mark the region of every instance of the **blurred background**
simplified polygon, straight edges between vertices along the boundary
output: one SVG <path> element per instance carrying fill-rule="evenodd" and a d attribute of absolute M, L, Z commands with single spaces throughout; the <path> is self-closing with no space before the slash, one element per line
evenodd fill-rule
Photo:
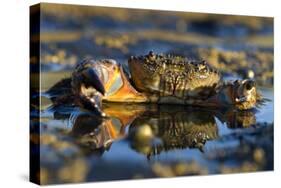
<path fill-rule="evenodd" d="M 273 18 L 211 14 L 176 12 L 114 8 L 83 6 L 78 6 L 54 4 L 41 4 L 41 33 L 40 37 L 41 45 L 41 62 L 43 71 L 58 71 L 70 69 L 79 61 L 87 57 L 92 57 L 96 59 L 109 58 L 115 59 L 126 66 L 127 59 L 132 55 L 143 55 L 152 50 L 158 53 L 168 53 L 186 56 L 191 59 L 205 59 L 213 66 L 225 74 L 235 74 L 244 77 L 254 77 L 263 86 L 272 86 L 273 80 Z"/>

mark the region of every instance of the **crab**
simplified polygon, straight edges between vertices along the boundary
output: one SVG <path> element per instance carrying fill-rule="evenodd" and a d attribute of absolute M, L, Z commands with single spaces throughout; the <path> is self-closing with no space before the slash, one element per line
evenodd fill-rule
<path fill-rule="evenodd" d="M 223 81 L 220 73 L 209 65 L 206 61 L 191 61 L 184 57 L 171 55 L 156 54 L 151 51 L 146 55 L 129 57 L 128 66 L 129 73 L 125 71 L 123 67 L 113 59 L 93 60 L 95 59 L 85 59 L 75 67 L 71 80 L 71 86 L 74 97 L 79 105 L 85 108 L 93 110 L 102 116 L 106 116 L 102 109 L 102 104 L 110 102 L 121 103 L 146 103 L 169 104 L 177 104 L 204 107 L 205 108 L 233 108 L 239 110 L 248 110 L 256 107 L 261 98 L 261 96 L 258 91 L 254 80 L 248 79 L 232 81 L 227 82 Z"/>

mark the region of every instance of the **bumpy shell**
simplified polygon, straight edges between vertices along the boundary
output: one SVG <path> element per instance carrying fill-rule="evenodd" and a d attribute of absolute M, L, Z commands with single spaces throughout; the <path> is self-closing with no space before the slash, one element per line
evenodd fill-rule
<path fill-rule="evenodd" d="M 201 99 L 207 98 L 215 93 L 215 89 L 220 81 L 220 75 L 217 71 L 213 69 L 203 61 L 190 61 L 184 57 L 167 55 L 160 55 L 150 52 L 148 55 L 135 57 L 131 57 L 128 62 L 129 68 L 131 75 L 131 79 L 136 89 L 142 92 L 158 94 L 160 97 L 173 96 L 182 99 L 196 98 Z"/>

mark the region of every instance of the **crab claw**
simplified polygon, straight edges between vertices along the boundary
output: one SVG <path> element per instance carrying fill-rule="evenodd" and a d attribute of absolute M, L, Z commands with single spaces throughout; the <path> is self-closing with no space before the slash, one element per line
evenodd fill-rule
<path fill-rule="evenodd" d="M 101 104 L 102 98 L 105 94 L 105 89 L 103 77 L 101 75 L 98 69 L 96 62 L 92 60 L 86 60 L 80 64 L 79 65 L 74 72 L 72 76 L 72 90 L 75 96 L 76 102 L 78 105 L 93 112 L 97 115 L 102 117 L 107 116 L 102 112 L 101 108 Z"/>
<path fill-rule="evenodd" d="M 88 68 L 88 69 L 82 72 L 84 83 L 87 86 L 85 87 L 90 86 L 91 86 L 101 93 L 103 96 L 105 93 L 105 89 L 103 83 L 100 79 L 96 71 L 92 68 Z"/>
<path fill-rule="evenodd" d="M 235 103 L 236 107 L 241 110 L 245 110 L 253 108 L 256 106 L 259 96 L 256 85 L 256 82 L 253 80 L 249 79 L 245 79 L 237 82 L 234 82 L 235 86 Z"/>
<path fill-rule="evenodd" d="M 101 110 L 101 105 L 102 97 L 105 93 L 105 88 L 103 82 L 100 78 L 96 70 L 92 67 L 88 68 L 81 72 L 81 79 L 82 83 L 80 93 L 80 103 L 81 101 L 83 107 L 92 111 L 99 116 L 104 117 L 107 115 Z"/>

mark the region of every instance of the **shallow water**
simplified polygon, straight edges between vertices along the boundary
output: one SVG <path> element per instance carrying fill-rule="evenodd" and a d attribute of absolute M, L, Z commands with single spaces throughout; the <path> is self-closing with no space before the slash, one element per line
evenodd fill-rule
<path fill-rule="evenodd" d="M 96 116 L 78 107 L 64 107 L 54 108 L 50 100 L 46 102 L 46 109 L 41 112 L 41 134 L 55 136 L 56 143 L 50 143 L 50 137 L 43 137 L 43 143 L 41 149 L 41 161 L 42 169 L 47 169 L 49 173 L 59 174 L 62 168 L 68 168 L 73 161 L 80 160 L 84 161 L 83 165 L 87 166 L 87 175 L 83 175 L 85 181 L 93 181 L 136 178 L 162 177 L 181 175 L 207 174 L 237 172 L 232 169 L 241 167 L 236 171 L 244 171 L 261 170 L 270 170 L 272 166 L 272 144 L 271 140 L 273 135 L 273 90 L 264 88 L 260 91 L 269 101 L 258 109 L 250 112 L 223 112 L 177 106 L 137 105 L 108 104 L 104 106 L 106 112 L 110 112 L 112 118 L 98 121 Z M 63 181 L 56 176 L 48 179 L 53 183 Z M 123 125 L 120 123 L 125 116 L 132 122 Z M 254 157 L 256 152 L 261 153 L 262 159 L 258 159 Z M 44 73 L 42 77 L 47 78 L 53 74 Z M 47 92 L 41 98 L 49 98 Z M 194 138 L 197 138 L 198 143 L 193 143 Z M 262 163 L 254 160 L 263 160 Z M 68 72 L 60 74 L 65 76 Z M 209 138 L 204 139 L 207 134 Z"/>

